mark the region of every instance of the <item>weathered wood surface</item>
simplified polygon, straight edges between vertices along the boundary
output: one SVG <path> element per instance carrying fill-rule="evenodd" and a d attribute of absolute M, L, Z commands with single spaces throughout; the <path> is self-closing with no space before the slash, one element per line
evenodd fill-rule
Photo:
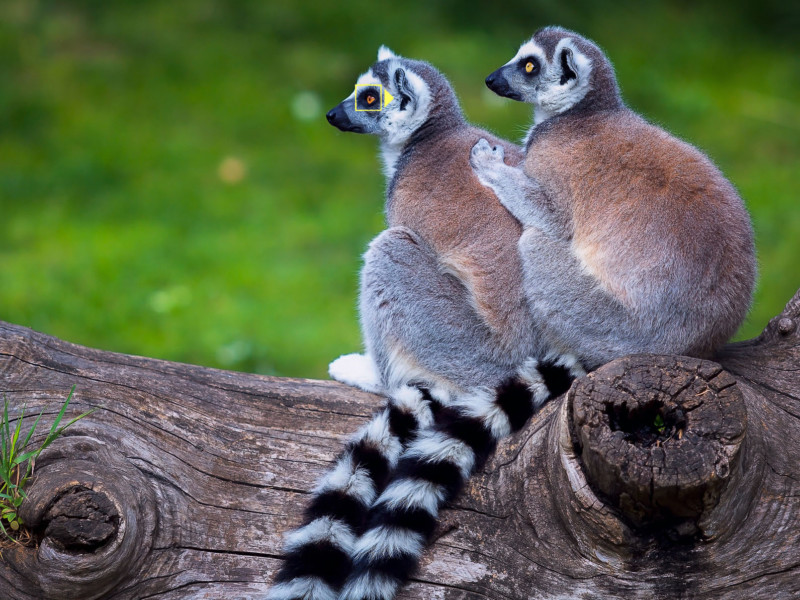
<path fill-rule="evenodd" d="M 444 516 L 437 537 L 416 578 L 399 596 L 405 599 L 600 599 L 621 598 L 786 599 L 800 596 L 800 292 L 757 339 L 727 347 L 716 364 L 679 357 L 632 356 L 610 364 L 576 383 L 568 395 L 549 404 L 522 432 L 507 440 Z M 42 538 L 39 547 L 4 549 L 0 563 L 0 599 L 261 598 L 279 562 L 282 533 L 297 524 L 313 482 L 328 468 L 343 442 L 383 401 L 334 382 L 270 378 L 109 353 L 77 346 L 17 326 L 0 323 L 0 387 L 14 406 L 46 407 L 46 423 L 75 383 L 74 411 L 103 407 L 73 427 L 41 457 L 23 516 Z M 654 405 L 668 417 L 663 428 L 651 428 Z"/>

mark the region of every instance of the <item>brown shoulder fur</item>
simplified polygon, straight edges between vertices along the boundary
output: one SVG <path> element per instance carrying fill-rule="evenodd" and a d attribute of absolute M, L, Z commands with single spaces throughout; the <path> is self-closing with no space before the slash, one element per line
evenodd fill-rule
<path fill-rule="evenodd" d="M 522 277 L 517 242 L 521 233 L 521 226 L 504 208 L 491 190 L 481 185 L 469 164 L 470 149 L 482 137 L 505 148 L 506 162 L 512 165 L 520 164 L 524 156 L 520 148 L 481 129 L 465 125 L 450 130 L 418 144 L 395 184 L 389 206 L 388 222 L 390 226 L 402 225 L 413 229 L 429 243 L 439 258 L 443 270 L 459 278 L 471 293 L 476 309 L 502 345 L 511 346 L 514 331 L 526 331 L 530 324 L 521 282 Z"/>

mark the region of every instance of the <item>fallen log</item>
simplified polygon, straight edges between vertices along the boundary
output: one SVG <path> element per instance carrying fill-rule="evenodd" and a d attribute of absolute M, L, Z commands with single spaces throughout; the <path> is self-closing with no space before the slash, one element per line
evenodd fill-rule
<path fill-rule="evenodd" d="M 413 582 L 399 594 L 402 599 L 602 599 L 621 598 L 776 599 L 800 597 L 800 291 L 756 339 L 727 346 L 714 362 L 675 356 L 638 355 L 617 360 L 576 381 L 568 393 L 547 405 L 520 433 L 508 439 L 443 516 L 436 538 Z M 0 323 L 0 387 L 14 407 L 26 405 L 30 415 L 44 407 L 48 424 L 74 384 L 73 411 L 101 408 L 66 431 L 40 458 L 21 515 L 38 542 L 32 547 L 3 548 L 0 563 L 0 598 L 12 600 L 46 599 L 261 598 L 280 563 L 282 533 L 297 525 L 310 488 L 329 467 L 347 437 L 382 404 L 381 398 L 333 382 L 277 378 L 223 371 L 83 348 L 15 325 Z"/>

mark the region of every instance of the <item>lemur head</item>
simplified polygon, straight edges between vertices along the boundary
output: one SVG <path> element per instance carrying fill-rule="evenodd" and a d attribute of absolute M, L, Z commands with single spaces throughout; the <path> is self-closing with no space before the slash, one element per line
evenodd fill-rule
<path fill-rule="evenodd" d="M 455 123 L 463 118 L 453 90 L 446 78 L 430 65 L 425 62 L 407 59 L 396 55 L 384 45 L 378 50 L 378 60 L 357 80 L 355 92 L 329 111 L 326 116 L 331 124 L 343 131 L 378 135 L 383 142 L 393 147 L 402 147 L 425 125 Z M 386 90 L 394 98 L 386 104 Z"/>
<path fill-rule="evenodd" d="M 594 43 L 571 31 L 556 27 L 546 27 L 536 32 L 530 40 L 522 45 L 512 60 L 485 78 L 487 86 L 497 94 L 534 105 L 536 124 L 573 109 L 589 111 L 614 109 L 623 106 L 612 65 L 605 55 Z"/>

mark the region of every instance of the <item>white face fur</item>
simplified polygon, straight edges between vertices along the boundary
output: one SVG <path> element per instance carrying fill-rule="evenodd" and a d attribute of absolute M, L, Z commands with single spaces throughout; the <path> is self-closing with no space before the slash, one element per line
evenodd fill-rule
<path fill-rule="evenodd" d="M 581 52 L 570 38 L 564 38 L 558 42 L 551 62 L 547 61 L 545 51 L 532 40 L 522 45 L 515 56 L 501 69 L 513 91 L 520 96 L 520 100 L 535 105 L 535 125 L 573 107 L 583 99 L 591 88 L 592 60 Z M 538 62 L 539 72 L 533 76 L 528 76 L 525 71 L 525 66 L 531 57 Z M 565 66 L 567 73 L 574 73 L 574 77 L 565 78 Z"/>

